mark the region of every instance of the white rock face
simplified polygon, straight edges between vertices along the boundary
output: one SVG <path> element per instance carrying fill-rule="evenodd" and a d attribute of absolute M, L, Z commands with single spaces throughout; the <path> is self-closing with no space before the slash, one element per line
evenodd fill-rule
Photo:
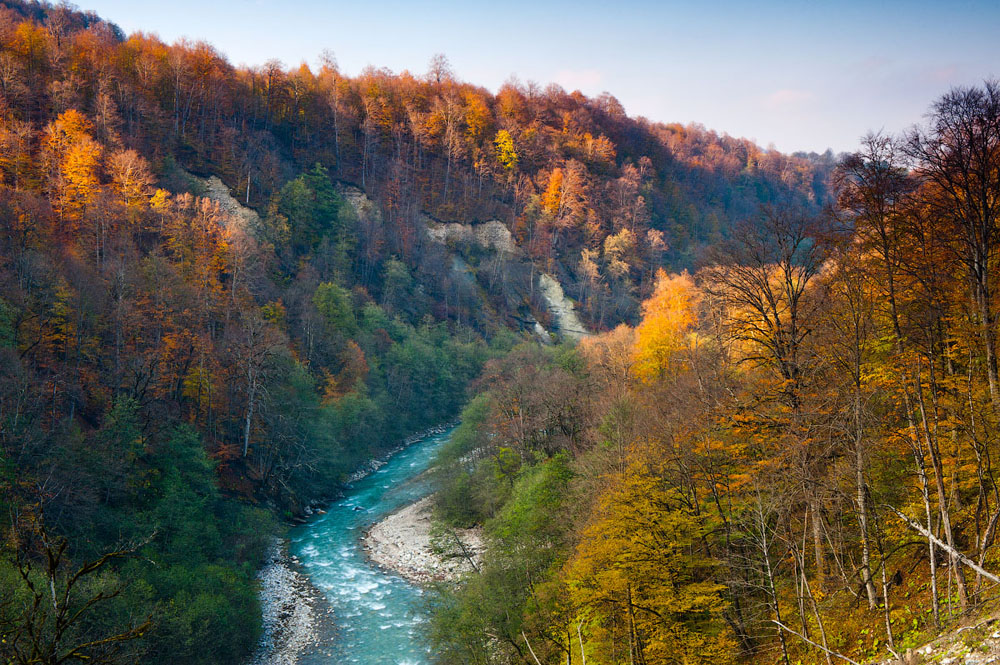
<path fill-rule="evenodd" d="M 573 302 L 566 297 L 560 283 L 551 275 L 543 273 L 539 277 L 539 284 L 541 292 L 549 310 L 553 315 L 559 333 L 573 339 L 578 340 L 590 334 L 580 320 L 574 308 Z"/>
<path fill-rule="evenodd" d="M 516 244 L 510 232 L 504 224 L 497 219 L 478 224 L 460 223 L 440 223 L 421 215 L 426 235 L 430 240 L 443 244 L 450 242 L 473 244 L 485 249 L 510 253 L 516 251 Z M 359 188 L 348 185 L 342 185 L 339 192 L 351 206 L 360 219 L 365 219 L 381 223 L 381 213 L 379 207 Z"/>
<path fill-rule="evenodd" d="M 537 321 L 534 321 L 533 326 L 533 331 L 543 344 L 550 345 L 553 343 L 553 339 L 549 332 Z"/>
<path fill-rule="evenodd" d="M 430 240 L 442 244 L 450 243 L 472 245 L 501 254 L 514 254 L 519 251 L 516 242 L 507 226 L 499 220 L 491 220 L 481 223 L 440 223 L 422 215 L 426 237 Z M 547 274 L 542 274 L 539 279 L 541 292 L 548 308 L 554 317 L 558 333 L 577 340 L 590 334 L 579 319 L 572 303 L 565 295 L 561 286 L 555 278 Z M 343 184 L 338 191 L 351 206 L 360 219 L 378 224 L 382 222 L 380 209 L 360 188 Z M 469 267 L 459 256 L 453 258 L 452 271 L 468 283 L 475 283 Z M 532 330 L 543 343 L 553 343 L 552 335 L 535 320 Z"/>
<path fill-rule="evenodd" d="M 241 221 L 244 229 L 259 229 L 260 221 L 258 213 L 254 210 L 243 205 L 231 195 L 228 187 L 218 177 L 213 175 L 206 179 L 197 178 L 198 182 L 202 184 L 205 190 L 205 196 L 219 204 L 220 209 L 226 213 L 233 219 Z"/>
<path fill-rule="evenodd" d="M 370 220 L 380 224 L 382 220 L 380 208 L 360 189 L 349 185 L 344 185 L 339 192 L 342 196 L 352 208 L 360 220 Z"/>
<path fill-rule="evenodd" d="M 516 248 L 516 244 L 508 228 L 498 220 L 491 220 L 480 224 L 440 223 L 425 219 L 427 236 L 434 241 L 444 244 L 448 242 L 458 242 L 477 245 L 482 248 L 500 252 L 512 253 Z"/>

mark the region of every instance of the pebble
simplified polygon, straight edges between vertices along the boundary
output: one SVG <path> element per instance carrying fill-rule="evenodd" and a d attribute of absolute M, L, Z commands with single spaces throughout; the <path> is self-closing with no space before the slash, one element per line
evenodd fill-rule
<path fill-rule="evenodd" d="M 296 665 L 299 656 L 307 647 L 315 645 L 319 638 L 316 625 L 316 609 L 309 582 L 303 575 L 292 568 L 291 564 L 298 561 L 296 557 L 288 555 L 282 543 L 278 541 L 272 547 L 268 554 L 265 564 L 258 574 L 263 625 L 261 638 L 249 665 Z"/>
<path fill-rule="evenodd" d="M 422 585 L 438 581 L 456 581 L 464 574 L 474 569 L 456 544 L 441 553 L 435 552 L 430 535 L 432 497 L 427 497 L 390 515 L 372 527 L 365 535 L 362 542 L 369 558 L 379 566 L 393 571 L 415 584 Z M 477 562 L 484 548 L 479 529 L 459 530 L 458 535 L 463 544 Z"/>

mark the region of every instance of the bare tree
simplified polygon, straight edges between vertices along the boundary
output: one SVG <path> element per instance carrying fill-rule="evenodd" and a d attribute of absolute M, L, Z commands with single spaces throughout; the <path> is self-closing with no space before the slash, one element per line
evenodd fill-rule
<path fill-rule="evenodd" d="M 444 82 L 452 80 L 454 75 L 451 65 L 447 57 L 441 53 L 435 53 L 432 57 L 429 63 L 428 70 L 428 79 L 439 85 Z"/>
<path fill-rule="evenodd" d="M 1000 237 L 998 222 L 1000 215 L 1000 81 L 986 81 L 982 87 L 956 87 L 933 104 L 929 127 L 910 132 L 905 145 L 906 152 L 915 162 L 917 174 L 934 187 L 936 196 L 928 196 L 928 201 L 940 214 L 941 218 L 954 224 L 957 256 L 966 268 L 970 284 L 972 301 L 977 313 L 985 358 L 991 398 L 995 409 L 1000 409 L 1000 391 L 995 330 L 997 319 L 994 301 L 994 281 Z"/>
<path fill-rule="evenodd" d="M 26 529 L 17 529 L 15 557 L 21 588 L 5 590 L 0 602 L 0 661 L 14 665 L 57 665 L 75 661 L 101 665 L 107 665 L 134 660 L 122 650 L 126 644 L 143 636 L 151 628 L 151 618 L 146 619 L 121 631 L 101 636 L 89 635 L 83 628 L 90 614 L 102 604 L 120 595 L 125 585 L 112 581 L 102 582 L 101 577 L 114 562 L 131 556 L 150 539 L 127 545 L 79 565 L 72 564 L 67 553 L 70 544 L 65 538 L 51 537 L 39 519 L 31 530 L 35 532 L 36 547 L 28 548 Z"/>
<path fill-rule="evenodd" d="M 801 403 L 800 388 L 805 352 L 804 343 L 812 332 L 812 318 L 819 306 L 819 300 L 810 293 L 810 287 L 823 266 L 830 249 L 821 220 L 796 209 L 764 208 L 762 219 L 744 222 L 735 229 L 732 239 L 714 253 L 715 265 L 704 271 L 704 289 L 725 308 L 726 327 L 735 339 L 750 343 L 756 349 L 746 360 L 773 368 L 783 381 L 781 392 L 788 405 L 796 411 Z"/>
<path fill-rule="evenodd" d="M 271 324 L 265 320 L 255 310 L 243 314 L 234 342 L 233 350 L 242 388 L 246 398 L 243 421 L 242 444 L 242 456 L 246 457 L 249 451 L 252 425 L 261 403 L 268 396 L 268 383 L 281 342 L 279 334 Z"/>

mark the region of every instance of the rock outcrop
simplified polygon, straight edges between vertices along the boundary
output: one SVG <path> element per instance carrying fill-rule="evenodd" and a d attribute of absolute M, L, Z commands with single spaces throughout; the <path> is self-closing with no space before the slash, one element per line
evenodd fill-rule
<path fill-rule="evenodd" d="M 221 210 L 229 215 L 232 219 L 240 221 L 245 229 L 257 229 L 260 225 L 260 217 L 256 211 L 242 204 L 232 196 L 229 189 L 219 177 L 213 175 L 206 178 L 199 178 L 192 176 L 201 186 L 204 190 L 204 196 L 218 203 Z"/>
<path fill-rule="evenodd" d="M 539 286 L 548 308 L 556 324 L 555 328 L 558 333 L 570 338 L 578 340 L 590 334 L 579 318 L 574 308 L 574 304 L 565 294 L 561 285 L 556 278 L 544 273 L 539 276 Z"/>
<path fill-rule="evenodd" d="M 500 220 L 493 220 L 477 224 L 463 223 L 441 223 L 425 218 L 426 235 L 432 240 L 443 244 L 454 243 L 463 243 L 498 252 L 512 253 L 517 249 L 516 244 L 510 231 Z"/>
<path fill-rule="evenodd" d="M 370 220 L 378 224 L 382 224 L 382 217 L 380 208 L 375 202 L 371 200 L 363 190 L 354 186 L 341 183 L 338 187 L 338 192 L 350 206 L 359 219 L 364 220 Z"/>
<path fill-rule="evenodd" d="M 473 247 L 496 254 L 498 260 L 527 263 L 531 260 L 519 249 L 513 235 L 504 223 L 495 219 L 480 223 L 438 222 L 422 214 L 423 229 L 426 238 L 432 242 L 451 247 Z M 577 315 L 573 303 L 565 294 L 559 281 L 551 275 L 543 274 L 538 279 L 539 289 L 555 324 L 553 332 L 577 340 L 590 334 Z M 340 184 L 338 190 L 359 218 L 377 224 L 382 222 L 381 212 L 377 204 L 371 200 L 363 190 L 352 185 Z M 452 255 L 451 271 L 466 285 L 474 286 L 476 281 L 474 269 L 460 256 Z M 552 336 L 537 320 L 522 313 L 526 318 L 521 319 L 542 342 L 547 344 L 552 342 Z"/>

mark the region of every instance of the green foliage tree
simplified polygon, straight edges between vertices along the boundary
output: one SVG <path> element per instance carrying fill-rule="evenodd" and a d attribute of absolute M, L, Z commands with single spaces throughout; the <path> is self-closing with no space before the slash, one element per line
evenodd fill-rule
<path fill-rule="evenodd" d="M 313 168 L 287 183 L 281 190 L 278 196 L 277 212 L 288 220 L 292 249 L 299 254 L 314 250 L 324 237 L 331 237 L 334 248 L 335 268 L 344 275 L 349 269 L 350 253 L 353 249 L 355 240 L 350 223 L 350 216 L 342 213 L 345 204 L 337 193 L 327 170 L 322 164 L 316 163 Z"/>

